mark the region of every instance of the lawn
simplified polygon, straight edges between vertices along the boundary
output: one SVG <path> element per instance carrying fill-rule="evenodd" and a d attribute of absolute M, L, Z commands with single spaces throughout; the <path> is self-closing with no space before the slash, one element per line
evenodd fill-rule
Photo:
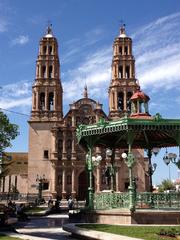
<path fill-rule="evenodd" d="M 133 237 L 140 238 L 146 240 L 173 240 L 177 239 L 174 237 L 164 236 L 157 234 L 161 232 L 163 233 L 166 232 L 172 233 L 173 232 L 178 232 L 180 236 L 180 226 L 135 226 L 119 226 L 115 225 L 97 224 L 89 224 L 83 225 L 79 224 L 76 226 L 80 227 L 103 232 L 111 233 Z"/>
<path fill-rule="evenodd" d="M 0 240 L 20 240 L 20 238 L 11 237 L 1 234 L 0 235 Z"/>
<path fill-rule="evenodd" d="M 32 207 L 27 209 L 24 211 L 28 213 L 29 212 L 33 212 L 37 213 L 42 211 L 47 210 L 47 207 Z"/>

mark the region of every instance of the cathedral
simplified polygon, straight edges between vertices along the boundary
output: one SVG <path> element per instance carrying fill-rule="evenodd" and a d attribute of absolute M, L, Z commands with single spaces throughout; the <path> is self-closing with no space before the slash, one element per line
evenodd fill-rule
<path fill-rule="evenodd" d="M 78 146 L 76 138 L 76 127 L 80 124 L 89 124 L 97 122 L 101 118 L 113 120 L 130 113 L 131 107 L 130 97 L 136 92 L 139 87 L 138 81 L 135 77 L 135 60 L 132 54 L 132 40 L 126 35 L 125 26 L 121 26 L 119 36 L 115 38 L 113 46 L 112 73 L 112 78 L 109 87 L 109 112 L 108 117 L 104 112 L 101 104 L 94 100 L 88 97 L 88 90 L 86 85 L 84 89 L 83 98 L 76 101 L 71 104 L 68 112 L 63 116 L 63 92 L 60 74 L 60 63 L 58 53 L 58 43 L 52 31 L 51 26 L 49 26 L 45 35 L 40 41 L 39 47 L 39 51 L 36 63 L 36 75 L 32 90 L 32 106 L 31 117 L 29 121 L 29 140 L 28 163 L 28 193 L 34 193 L 38 191 L 34 186 L 37 176 L 43 178 L 43 196 L 59 196 L 64 199 L 70 195 L 79 199 L 84 199 L 86 194 L 87 186 L 88 186 L 86 172 L 86 153 Z M 128 170 L 121 157 L 122 150 L 116 148 L 115 155 L 115 162 L 116 170 L 114 175 L 115 181 L 114 191 L 127 191 L 128 185 Z M 148 162 L 144 155 L 144 151 L 140 150 L 135 150 L 135 154 L 138 160 L 134 168 L 136 173 L 138 190 L 143 191 L 148 190 L 148 178 L 147 174 Z M 104 173 L 106 158 L 103 149 L 96 148 L 94 151 L 100 153 L 103 158 L 101 165 L 94 169 L 94 190 L 98 192 L 106 189 L 106 183 Z"/>
<path fill-rule="evenodd" d="M 132 51 L 132 39 L 126 35 L 125 26 L 121 26 L 119 35 L 115 39 L 113 45 L 112 68 L 112 75 L 107 96 L 107 101 L 109 98 L 109 111 L 108 116 L 103 110 L 103 105 L 88 96 L 88 86 L 84 87 L 82 98 L 70 104 L 68 112 L 64 115 L 63 112 L 63 90 L 61 82 L 60 69 L 60 62 L 58 54 L 58 42 L 52 31 L 52 27 L 48 26 L 47 31 L 40 41 L 39 46 L 39 50 L 36 62 L 36 74 L 32 89 L 32 105 L 31 116 L 29 120 L 29 139 L 27 181 L 27 193 L 37 193 L 37 180 L 41 180 L 43 184 L 42 196 L 47 197 L 51 196 L 54 198 L 58 196 L 64 200 L 70 195 L 75 198 L 81 200 L 85 199 L 88 185 L 86 163 L 86 152 L 78 145 L 76 137 L 76 129 L 79 124 L 90 124 L 98 122 L 102 118 L 109 120 L 116 120 L 131 113 L 131 97 L 139 88 L 138 80 L 135 77 L 135 60 Z M 134 175 L 136 177 L 137 191 L 149 191 L 150 179 L 148 172 L 149 167 L 148 160 L 144 155 L 144 150 L 136 148 L 133 152 L 137 160 L 133 169 Z M 114 160 L 114 183 L 113 190 L 117 192 L 123 192 L 128 190 L 129 180 L 128 169 L 121 156 L 126 149 L 115 149 Z M 94 151 L 102 156 L 102 160 L 100 165 L 95 167 L 93 173 L 94 191 L 99 192 L 108 189 L 105 174 L 105 167 L 109 157 L 105 155 L 106 149 L 101 149 L 97 147 Z"/>

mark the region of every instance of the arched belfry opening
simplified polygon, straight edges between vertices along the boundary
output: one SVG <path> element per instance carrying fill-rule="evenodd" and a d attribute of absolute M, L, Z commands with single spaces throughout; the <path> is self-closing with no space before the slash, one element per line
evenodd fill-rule
<path fill-rule="evenodd" d="M 50 92 L 49 95 L 48 110 L 53 111 L 54 109 L 54 93 L 52 92 Z"/>
<path fill-rule="evenodd" d="M 119 111 L 123 111 L 124 101 L 124 96 L 123 92 L 119 92 L 118 95 L 118 109 Z"/>
<path fill-rule="evenodd" d="M 40 94 L 40 107 L 39 105 L 40 109 L 41 110 L 45 110 L 45 94 L 46 93 L 42 92 Z"/>

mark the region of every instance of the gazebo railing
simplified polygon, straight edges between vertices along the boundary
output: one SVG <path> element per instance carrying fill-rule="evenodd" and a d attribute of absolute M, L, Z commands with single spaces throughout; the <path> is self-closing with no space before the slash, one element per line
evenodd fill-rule
<path fill-rule="evenodd" d="M 135 196 L 135 208 L 138 209 L 167 209 L 171 210 L 176 209 L 180 210 L 180 192 L 166 193 L 154 193 L 146 192 L 140 193 L 138 192 Z M 94 209 L 99 210 L 103 209 L 107 209 L 124 208 L 129 209 L 130 201 L 130 196 L 128 192 L 122 193 L 112 192 L 114 193 L 106 193 L 100 192 L 102 193 L 95 193 L 94 196 Z"/>
<path fill-rule="evenodd" d="M 129 206 L 129 193 L 119 193 L 113 192 L 115 193 L 95 193 L 94 196 L 94 209 L 100 210 L 101 209 L 105 209 L 122 208 L 128 208 Z"/>
<path fill-rule="evenodd" d="M 146 192 L 142 193 L 137 193 L 136 196 L 136 208 L 147 208 L 164 209 L 180 209 L 180 192 L 162 193 L 153 193 Z"/>

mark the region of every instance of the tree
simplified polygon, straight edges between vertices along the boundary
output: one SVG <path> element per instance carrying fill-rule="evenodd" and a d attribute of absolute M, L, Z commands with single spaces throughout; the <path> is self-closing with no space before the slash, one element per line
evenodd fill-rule
<path fill-rule="evenodd" d="M 17 135 L 19 134 L 18 130 L 18 126 L 15 124 L 10 123 L 10 122 L 7 116 L 2 112 L 0 112 L 0 152 L 1 154 L 4 150 L 6 148 L 11 146 L 11 140 L 14 140 Z"/>
<path fill-rule="evenodd" d="M 162 183 L 157 187 L 159 187 L 158 190 L 159 192 L 163 192 L 169 190 L 175 190 L 175 186 L 171 180 L 167 179 L 163 180 Z"/>
<path fill-rule="evenodd" d="M 6 176 L 8 173 L 10 162 L 11 159 L 2 151 L 6 150 L 4 149 L 11 146 L 11 140 L 14 140 L 17 135 L 19 134 L 18 130 L 18 126 L 15 124 L 10 123 L 9 119 L 8 118 L 4 113 L 0 111 L 0 177 Z"/>

